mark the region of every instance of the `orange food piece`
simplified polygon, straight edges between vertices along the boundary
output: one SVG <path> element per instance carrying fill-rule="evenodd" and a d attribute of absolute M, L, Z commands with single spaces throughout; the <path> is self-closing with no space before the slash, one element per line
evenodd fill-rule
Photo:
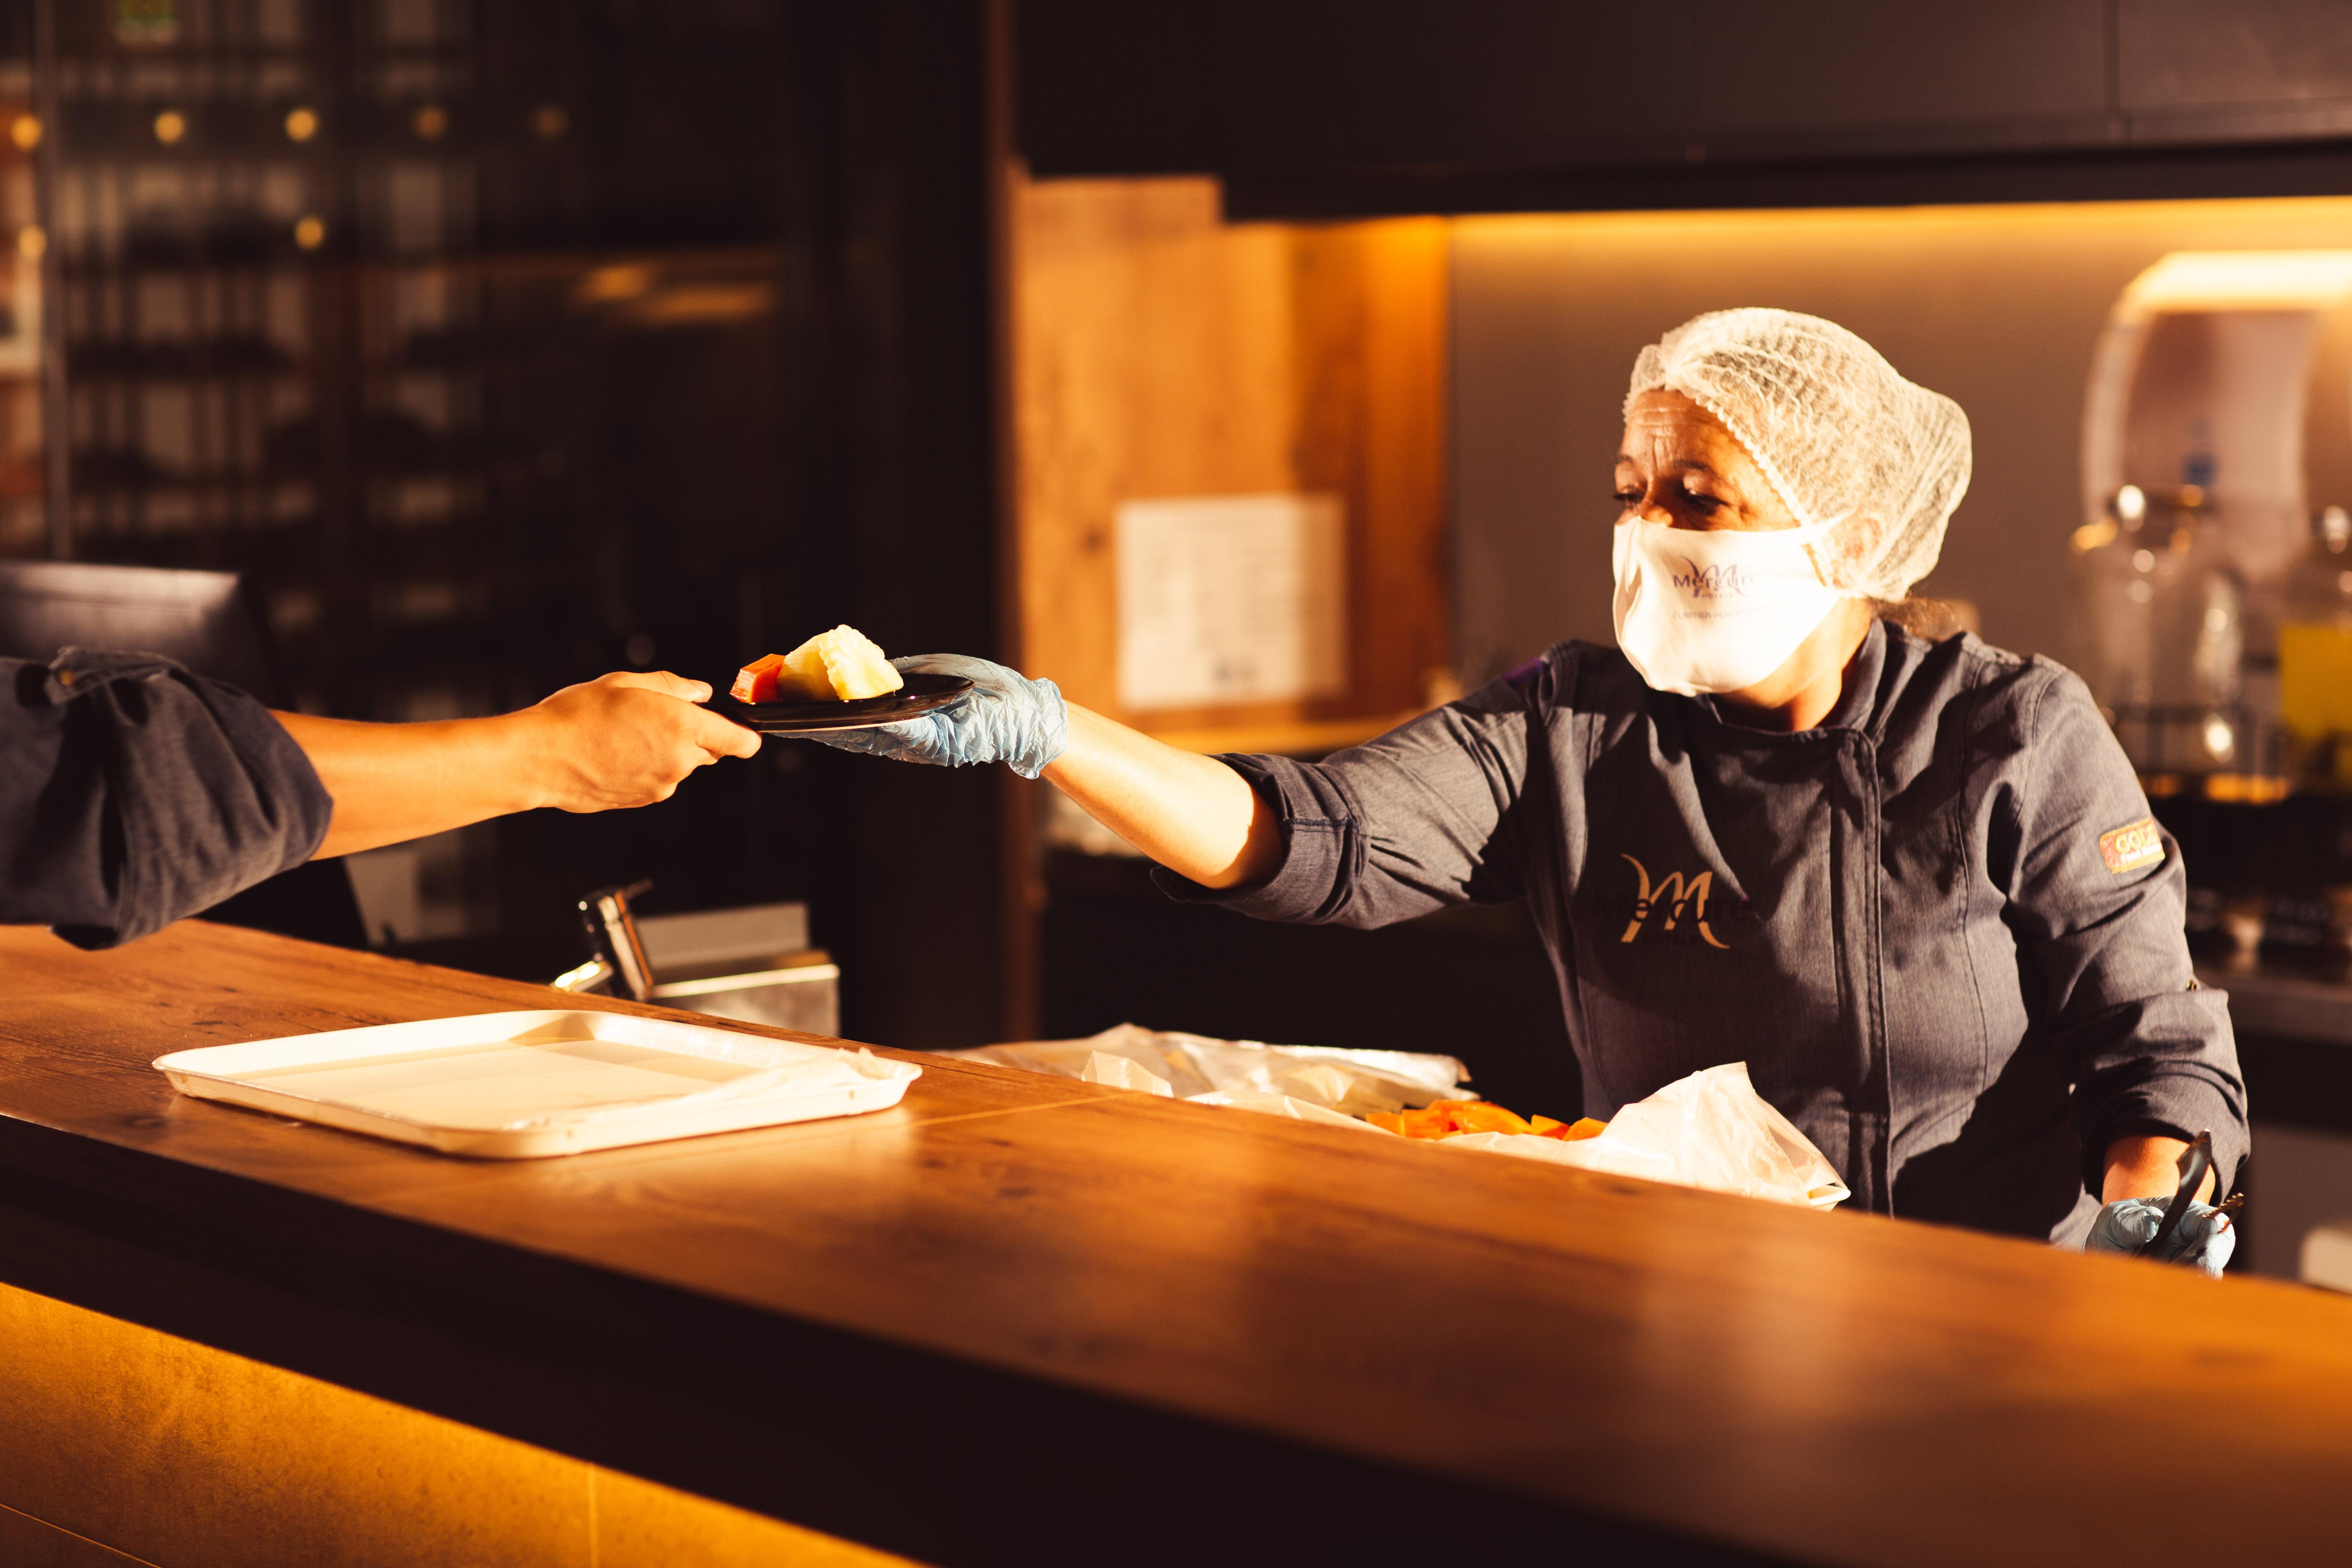
<path fill-rule="evenodd" d="M 1529 1122 L 1502 1107 L 1481 1101 L 1445 1102 L 1454 1122 L 1451 1131 L 1455 1133 L 1486 1131 L 1523 1134 L 1530 1131 Z"/>
<path fill-rule="evenodd" d="M 785 665 L 784 656 L 770 654 L 741 668 L 730 689 L 730 696 L 740 701 L 755 704 L 772 702 L 776 698 L 778 679 Z"/>
<path fill-rule="evenodd" d="M 1555 1121 L 1549 1127 L 1538 1127 L 1538 1134 L 1567 1142 L 1583 1141 L 1598 1136 L 1606 1127 L 1607 1123 L 1592 1118 L 1581 1118 L 1574 1123 L 1564 1126 Z M 1538 1117 L 1538 1121 L 1549 1121 Z"/>
<path fill-rule="evenodd" d="M 1421 1110 L 1370 1113 L 1367 1121 L 1406 1138 L 1437 1140 L 1472 1132 L 1532 1133 L 1563 1139 L 1581 1139 L 1595 1135 L 1604 1124 L 1588 1118 L 1570 1126 L 1540 1115 L 1530 1121 L 1490 1102 L 1441 1100 Z"/>

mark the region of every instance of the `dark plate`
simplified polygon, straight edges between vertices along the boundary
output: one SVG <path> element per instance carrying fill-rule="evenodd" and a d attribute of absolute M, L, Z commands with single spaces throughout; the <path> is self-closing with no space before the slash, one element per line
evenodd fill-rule
<path fill-rule="evenodd" d="M 904 672 L 902 689 L 887 696 L 852 701 L 802 701 L 748 705 L 723 694 L 727 681 L 709 705 L 714 711 L 761 733 L 788 735 L 875 727 L 905 720 L 948 706 L 974 689 L 970 678 L 932 673 Z"/>

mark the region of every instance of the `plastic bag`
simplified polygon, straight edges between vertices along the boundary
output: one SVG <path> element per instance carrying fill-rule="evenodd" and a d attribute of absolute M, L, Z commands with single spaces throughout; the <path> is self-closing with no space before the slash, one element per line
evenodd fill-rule
<path fill-rule="evenodd" d="M 1267 1045 L 1149 1030 L 1129 1023 L 1084 1040 L 1031 1042 L 940 1053 L 1220 1106 L 1396 1135 L 1360 1119 L 1365 1113 L 1475 1097 L 1461 1085 L 1468 1075 L 1459 1059 L 1441 1055 Z M 1576 1142 L 1510 1133 L 1465 1133 L 1437 1141 L 1439 1146 L 1496 1152 L 1615 1173 L 1827 1209 L 1851 1195 L 1833 1168 L 1796 1127 L 1755 1092 L 1743 1061 L 1704 1069 L 1622 1109 L 1599 1136 Z"/>
<path fill-rule="evenodd" d="M 1391 1138 L 1394 1134 L 1369 1121 L 1286 1095 L 1271 1094 L 1247 1089 L 1212 1092 L 1190 1097 L 1188 1103 L 1230 1107 L 1323 1124 L 1341 1126 Z"/>
<path fill-rule="evenodd" d="M 1087 1039 L 1027 1042 L 945 1052 L 941 1055 L 1248 1109 L 1295 1113 L 1260 1101 L 1278 1100 L 1339 1111 L 1353 1119 L 1372 1110 L 1391 1111 L 1440 1100 L 1475 1098 L 1460 1085 L 1468 1074 L 1459 1059 L 1441 1055 L 1228 1041 L 1123 1024 Z M 1234 1098 L 1207 1101 L 1220 1093 Z"/>
<path fill-rule="evenodd" d="M 1160 1077 L 1132 1058 L 1097 1051 L 1090 1053 L 1077 1075 L 1081 1080 L 1142 1091 L 1162 1097 L 1173 1096 L 1172 1087 L 1168 1080 Z"/>
<path fill-rule="evenodd" d="M 1669 1085 L 1644 1100 L 1622 1108 L 1597 1137 L 1573 1142 L 1527 1135 L 1475 1132 L 1444 1140 L 1444 1145 L 1531 1157 L 1597 1171 L 1827 1209 L 1850 1197 L 1850 1191 L 1803 1133 L 1755 1092 L 1744 1061 L 1706 1068 Z"/>

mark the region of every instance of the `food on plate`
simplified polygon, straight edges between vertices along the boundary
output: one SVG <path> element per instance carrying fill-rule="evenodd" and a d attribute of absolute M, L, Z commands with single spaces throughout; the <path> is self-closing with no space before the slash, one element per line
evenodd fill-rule
<path fill-rule="evenodd" d="M 1366 1118 L 1374 1124 L 1410 1139 L 1437 1140 L 1471 1132 L 1497 1132 L 1549 1137 L 1564 1141 L 1580 1141 L 1597 1136 L 1607 1124 L 1588 1117 L 1569 1124 L 1541 1115 L 1524 1120 L 1503 1107 L 1484 1101 L 1440 1100 L 1425 1108 L 1391 1112 L 1372 1112 Z"/>
<path fill-rule="evenodd" d="M 741 668 L 730 689 L 730 697 L 748 703 L 767 703 L 776 700 L 777 678 L 784 664 L 783 655 L 769 654 Z"/>
<path fill-rule="evenodd" d="M 741 668 L 730 694 L 738 700 L 754 704 L 800 700 L 858 700 L 885 695 L 901 689 L 904 681 L 877 645 L 856 629 L 844 624 L 810 638 L 789 655 L 770 654 Z"/>

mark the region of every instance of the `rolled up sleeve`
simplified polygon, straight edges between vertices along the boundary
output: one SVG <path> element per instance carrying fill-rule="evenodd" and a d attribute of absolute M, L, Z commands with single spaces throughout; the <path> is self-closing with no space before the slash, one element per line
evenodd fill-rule
<path fill-rule="evenodd" d="M 2152 1131 L 2186 1139 L 2210 1130 L 2219 1168 L 2228 1178 L 2239 1170 L 2250 1148 L 2246 1096 L 2224 994 L 2198 984 L 2184 936 L 2186 879 L 2178 844 L 2154 820 L 2130 764 L 2079 679 L 2061 670 L 2037 700 L 2031 724 L 2035 762 L 2026 787 L 2013 800 L 2016 841 L 2011 919 L 2042 994 L 2045 1043 L 2068 1061 L 2086 1189 L 2100 1192 L 2106 1148 L 2119 1136 Z"/>
<path fill-rule="evenodd" d="M 1283 860 L 1268 880 L 1239 889 L 1211 889 L 1161 868 L 1154 875 L 1162 890 L 1182 901 L 1215 904 L 1268 921 L 1378 927 L 1462 902 L 1496 902 L 1521 896 L 1521 803 L 1531 754 L 1537 754 L 1548 679 L 1532 673 L 1495 682 L 1454 703 L 1432 710 L 1369 743 L 1314 763 L 1274 756 L 1227 755 L 1219 759 L 1240 773 L 1271 806 L 1282 827 Z"/>
<path fill-rule="evenodd" d="M 326 834 L 333 805 L 305 755 L 266 709 L 240 690 L 200 678 L 157 656 L 67 649 L 50 665 L 0 659 L 8 696 L 0 718 L 0 848 L 9 870 L 0 892 L 0 922 L 48 924 L 75 945 L 97 949 L 132 940 L 310 858 Z"/>

